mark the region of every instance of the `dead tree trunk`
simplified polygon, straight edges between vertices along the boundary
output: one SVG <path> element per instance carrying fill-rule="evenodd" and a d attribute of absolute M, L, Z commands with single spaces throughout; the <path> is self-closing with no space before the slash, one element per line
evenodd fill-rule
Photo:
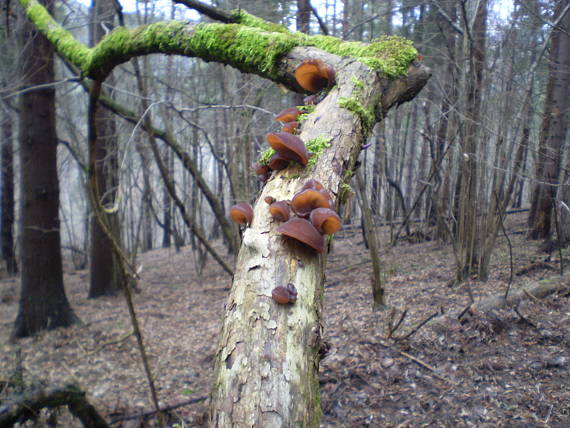
<path fill-rule="evenodd" d="M 318 370 L 322 328 L 323 273 L 327 255 L 318 255 L 284 240 L 276 231 L 278 225 L 271 221 L 264 199 L 268 195 L 280 200 L 290 200 L 308 179 L 317 179 L 336 198 L 346 181 L 346 171 L 351 169 L 370 128 L 370 124 L 363 124 L 362 117 L 342 107 L 345 99 L 357 99 L 363 110 L 380 112 L 380 104 L 385 112 L 408 95 L 415 94 L 428 77 L 425 70 L 417 69 L 410 72 L 407 79 L 397 80 L 382 79 L 361 63 L 326 55 L 307 49 L 297 49 L 290 53 L 284 65 L 292 70 L 304 58 L 317 55 L 335 68 L 338 77 L 337 85 L 309 117 L 300 136 L 305 141 L 322 136 L 332 137 L 331 148 L 323 153 L 312 170 L 291 167 L 274 175 L 266 184 L 255 205 L 253 223 L 244 233 L 243 244 L 239 254 L 232 289 L 228 300 L 215 367 L 215 380 L 212 392 L 211 411 L 211 426 L 245 425 L 281 427 L 296 426 L 317 426 L 320 419 Z M 292 282 L 300 293 L 294 306 L 278 306 L 271 298 L 272 289 Z M 363 82 L 362 89 L 355 87 L 355 82 Z"/>

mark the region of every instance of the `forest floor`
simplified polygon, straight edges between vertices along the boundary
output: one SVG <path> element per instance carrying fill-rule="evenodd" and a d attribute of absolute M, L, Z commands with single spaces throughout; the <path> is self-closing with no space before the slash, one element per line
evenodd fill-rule
<path fill-rule="evenodd" d="M 472 427 L 570 427 L 570 275 L 560 276 L 557 252 L 548 257 L 537 251 L 538 243 L 525 240 L 524 213 L 507 218 L 507 231 L 514 255 L 512 290 L 551 277 L 566 288 L 543 299 L 527 299 L 516 308 L 474 313 L 457 320 L 469 303 L 469 289 L 476 301 L 487 296 L 504 294 L 512 274 L 506 237 L 500 234 L 492 260 L 491 275 L 487 282 L 468 281 L 453 287 L 454 261 L 452 246 L 436 242 L 409 243 L 403 240 L 389 249 L 390 228 L 380 230 L 387 302 L 393 310 L 372 312 L 369 256 L 360 234 L 347 227 L 337 235 L 328 263 L 325 288 L 324 339 L 331 347 L 321 364 L 322 427 Z M 188 426 L 203 426 L 219 327 L 231 279 L 211 260 L 201 273 L 189 246 L 177 253 L 173 250 L 157 250 L 142 254 L 141 293 L 134 298 L 162 406 L 191 402 L 171 411 L 171 424 L 184 422 Z M 141 418 L 123 419 L 152 409 L 149 391 L 123 299 L 87 299 L 87 272 L 67 268 L 65 281 L 68 297 L 82 324 L 19 341 L 25 382 L 55 384 L 78 383 L 98 410 L 116 427 L 141 426 Z M 0 390 L 14 372 L 17 347 L 7 339 L 17 312 L 18 284 L 16 279 L 0 280 Z M 399 320 L 404 310 L 406 314 L 399 328 L 388 338 L 388 325 Z M 70 426 L 69 417 L 61 414 L 59 426 Z M 435 317 L 415 332 L 417 326 L 431 316 Z M 142 426 L 155 426 L 151 418 Z"/>

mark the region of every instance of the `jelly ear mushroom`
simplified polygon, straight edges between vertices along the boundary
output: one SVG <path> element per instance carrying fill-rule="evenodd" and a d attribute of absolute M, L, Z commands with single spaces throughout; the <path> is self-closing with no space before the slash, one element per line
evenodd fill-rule
<path fill-rule="evenodd" d="M 333 234 L 337 232 L 340 228 L 342 224 L 341 220 L 337 213 L 333 210 L 328 208 L 318 208 L 311 211 L 310 216 L 310 220 L 313 225 L 320 233 L 327 234 Z"/>
<path fill-rule="evenodd" d="M 304 218 L 308 218 L 312 210 L 319 208 L 330 208 L 331 206 L 329 193 L 323 190 L 317 190 L 309 188 L 301 191 L 294 196 L 291 202 L 291 207 L 297 215 Z"/>
<path fill-rule="evenodd" d="M 288 203 L 284 201 L 276 201 L 271 204 L 269 208 L 270 213 L 272 217 L 276 220 L 281 222 L 285 222 L 289 219 L 290 213 L 290 209 Z"/>
<path fill-rule="evenodd" d="M 292 304 L 296 302 L 297 298 L 297 291 L 295 287 L 292 283 L 288 283 L 287 287 L 279 286 L 272 290 L 272 297 L 274 301 L 280 304 Z"/>
<path fill-rule="evenodd" d="M 267 134 L 266 138 L 270 146 L 280 154 L 284 158 L 295 161 L 303 166 L 306 166 L 308 161 L 309 156 L 304 143 L 299 137 L 285 132 L 279 133 L 271 133 Z"/>
<path fill-rule="evenodd" d="M 275 120 L 285 123 L 296 121 L 301 112 L 297 107 L 291 107 L 281 111 L 275 118 Z"/>
<path fill-rule="evenodd" d="M 253 210 L 250 204 L 244 203 L 238 203 L 230 208 L 230 216 L 232 220 L 236 223 L 241 224 L 251 224 L 253 217 Z"/>
<path fill-rule="evenodd" d="M 319 59 L 305 59 L 297 68 L 295 71 L 295 77 L 299 85 L 304 89 L 311 92 L 318 92 L 326 88 L 329 88 L 333 86 L 335 82 L 335 72 L 333 68 L 321 60 Z"/>
<path fill-rule="evenodd" d="M 324 190 L 324 186 L 318 181 L 314 179 L 310 179 L 305 183 L 301 189 L 302 192 L 302 190 L 311 189 L 320 191 Z"/>
<path fill-rule="evenodd" d="M 263 181 L 266 181 L 269 177 L 270 173 L 270 169 L 267 165 L 263 165 L 259 163 L 255 163 L 253 167 L 256 175 Z"/>
<path fill-rule="evenodd" d="M 297 241 L 319 253 L 323 252 L 325 248 L 325 242 L 323 237 L 317 230 L 308 220 L 296 217 L 289 220 L 278 228 L 277 232 L 287 237 Z"/>
<path fill-rule="evenodd" d="M 268 167 L 272 170 L 276 170 L 274 171 L 285 169 L 289 164 L 289 159 L 284 157 L 281 153 L 275 153 L 270 159 L 268 163 Z"/>
<path fill-rule="evenodd" d="M 298 121 L 293 121 L 291 122 L 285 123 L 282 128 L 282 132 L 288 132 L 286 133 L 296 134 L 300 124 Z"/>
<path fill-rule="evenodd" d="M 318 103 L 318 99 L 317 95 L 313 95 L 310 95 L 304 98 L 303 101 L 305 105 L 315 105 Z"/>

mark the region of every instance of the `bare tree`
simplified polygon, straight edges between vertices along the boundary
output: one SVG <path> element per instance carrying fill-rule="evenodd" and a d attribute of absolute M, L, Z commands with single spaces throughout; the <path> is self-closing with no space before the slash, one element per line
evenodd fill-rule
<path fill-rule="evenodd" d="M 560 180 L 560 171 L 564 145 L 568 128 L 568 111 L 570 107 L 570 35 L 570 14 L 567 3 L 560 0 L 555 9 L 555 17 L 561 18 L 559 26 L 553 29 L 550 52 L 549 73 L 539 145 L 538 159 L 536 166 L 536 177 L 537 181 L 533 194 L 531 208 L 528 220 L 530 230 L 528 235 L 529 239 L 549 239 L 552 234 L 552 221 L 554 205 Z"/>
<path fill-rule="evenodd" d="M 101 204 L 107 208 L 103 214 L 106 218 L 112 238 L 119 246 L 121 242 L 121 233 L 117 200 L 118 181 L 117 134 L 115 119 L 112 113 L 104 109 L 98 109 L 94 124 L 97 128 L 97 142 L 95 151 L 88 154 L 95 157 L 93 161 L 96 166 L 97 193 L 101 198 Z M 117 295 L 122 286 L 121 279 L 119 263 L 109 236 L 105 233 L 95 215 L 92 215 L 90 225 L 90 271 L 89 297 L 94 298 L 107 295 Z M 97 44 L 109 30 L 114 27 L 115 9 L 115 2 L 111 0 L 93 0 L 91 11 L 90 39 L 92 45 Z M 112 74 L 107 77 L 107 83 L 112 86 L 114 82 Z"/>

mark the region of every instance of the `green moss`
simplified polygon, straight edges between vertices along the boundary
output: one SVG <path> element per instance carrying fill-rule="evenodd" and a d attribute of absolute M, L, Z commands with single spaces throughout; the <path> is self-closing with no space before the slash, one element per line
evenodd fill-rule
<path fill-rule="evenodd" d="M 315 165 L 316 161 L 323 151 L 331 146 L 330 141 L 333 139 L 330 137 L 320 136 L 304 143 L 308 152 L 312 153 L 312 154 L 308 161 L 307 166 L 309 167 Z M 268 165 L 270 158 L 277 152 L 272 148 L 268 148 L 259 154 L 257 162 L 262 165 Z"/>
<path fill-rule="evenodd" d="M 341 204 L 346 204 L 350 198 L 354 193 L 351 187 L 348 183 L 353 175 L 353 171 L 351 170 L 347 170 L 348 176 L 345 172 L 345 178 L 346 182 L 342 183 L 340 187 L 339 194 L 338 198 Z"/>
<path fill-rule="evenodd" d="M 362 125 L 366 134 L 370 131 L 374 125 L 375 121 L 375 116 L 373 108 L 366 109 L 359 100 L 357 96 L 351 97 L 343 97 L 339 98 L 338 105 L 343 108 L 347 109 L 360 118 Z"/>
<path fill-rule="evenodd" d="M 196 56 L 207 60 L 211 59 L 233 65 L 243 71 L 265 75 L 270 78 L 278 75 L 277 60 L 296 46 L 295 40 L 288 35 L 280 33 L 268 33 L 260 29 L 236 24 L 199 24 L 196 28 L 190 44 L 190 48 Z"/>
<path fill-rule="evenodd" d="M 241 11 L 233 13 L 241 24 L 202 23 L 193 27 L 184 22 L 159 22 L 135 29 L 118 28 L 113 31 L 94 48 L 90 49 L 76 40 L 71 34 L 60 26 L 37 0 L 20 0 L 29 18 L 52 43 L 58 52 L 82 70 L 86 76 L 102 79 L 117 65 L 135 56 L 153 53 L 177 54 L 199 57 L 207 61 L 216 61 L 231 65 L 244 72 L 254 73 L 273 80 L 281 80 L 276 61 L 296 46 L 314 46 L 336 55 L 353 57 L 375 69 L 380 70 L 389 77 L 405 75 L 409 65 L 418 55 L 410 41 L 396 36 L 383 37 L 370 44 L 355 42 L 344 42 L 337 38 L 328 36 L 311 36 L 301 33 L 289 33 L 285 27 L 267 22 Z"/>
<path fill-rule="evenodd" d="M 352 77 L 350 78 L 355 87 L 359 92 L 363 90 L 364 90 L 364 83 L 358 79 L 354 76 L 350 76 Z"/>
<path fill-rule="evenodd" d="M 270 147 L 260 153 L 258 160 L 259 165 L 266 165 L 270 162 L 269 161 L 274 154 L 276 154 L 276 151 L 272 148 Z"/>
<path fill-rule="evenodd" d="M 310 105 L 297 106 L 297 109 L 303 112 L 304 113 L 309 114 L 315 111 L 316 109 L 316 105 L 312 104 L 308 104 Z"/>
<path fill-rule="evenodd" d="M 330 148 L 331 146 L 330 141 L 333 139 L 330 137 L 320 136 L 305 142 L 305 145 L 308 151 L 312 153 L 311 157 L 309 158 L 307 166 L 310 167 L 314 165 L 319 157 L 325 149 Z"/>
<path fill-rule="evenodd" d="M 242 24 L 247 26 L 261 29 L 268 32 L 289 33 L 289 30 L 285 27 L 281 25 L 266 21 L 260 18 L 250 14 L 242 10 L 235 10 L 231 12 L 232 17 L 235 19 L 236 23 Z"/>
<path fill-rule="evenodd" d="M 379 69 L 389 77 L 396 77 L 406 75 L 410 63 L 416 58 L 418 54 L 411 41 L 397 36 L 384 36 L 369 44 L 358 42 L 343 42 L 339 39 L 331 36 L 305 36 L 306 40 L 306 45 L 314 46 L 336 55 L 353 57 L 374 69 Z"/>
<path fill-rule="evenodd" d="M 90 58 L 90 49 L 83 44 L 79 42 L 66 30 L 57 23 L 43 6 L 35 0 L 21 0 L 20 2 L 24 8 L 27 16 L 36 26 L 50 41 L 61 55 L 69 59 L 74 64 L 82 70 Z"/>
<path fill-rule="evenodd" d="M 316 107 L 315 105 L 305 105 L 303 106 L 297 106 L 298 109 L 303 113 L 298 116 L 297 121 L 301 123 L 307 120 L 309 115 L 313 112 L 315 111 Z"/>

